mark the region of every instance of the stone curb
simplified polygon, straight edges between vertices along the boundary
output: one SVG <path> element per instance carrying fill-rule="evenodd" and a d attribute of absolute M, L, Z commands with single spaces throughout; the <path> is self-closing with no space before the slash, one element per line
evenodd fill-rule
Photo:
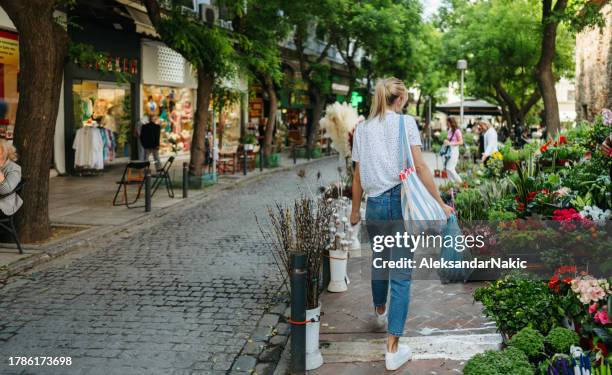
<path fill-rule="evenodd" d="M 83 231 L 51 242 L 44 245 L 24 245 L 25 250 L 34 249 L 42 251 L 25 258 L 21 258 L 5 267 L 0 267 L 0 286 L 10 282 L 10 278 L 23 273 L 35 267 L 48 262 L 55 258 L 75 251 L 84 246 L 92 247 L 98 239 L 117 234 L 127 235 L 135 233 L 145 227 L 140 224 L 148 223 L 147 227 L 163 220 L 168 216 L 181 211 L 209 201 L 228 190 L 232 190 L 245 185 L 256 182 L 273 174 L 285 172 L 310 165 L 337 157 L 337 155 L 332 155 L 306 161 L 293 165 L 276 168 L 268 169 L 255 175 L 247 176 L 239 180 L 220 185 L 215 185 L 203 191 L 190 191 L 190 195 L 185 199 L 179 199 L 176 204 L 165 208 L 160 208 L 149 213 L 145 213 L 125 224 L 116 226 L 111 225 L 103 226 L 94 226 Z"/>
<path fill-rule="evenodd" d="M 290 326 L 288 319 L 290 312 L 288 295 L 283 301 L 276 304 L 264 314 L 251 334 L 241 351 L 234 360 L 229 374 L 274 375 L 275 371 L 288 342 L 290 331 Z"/>

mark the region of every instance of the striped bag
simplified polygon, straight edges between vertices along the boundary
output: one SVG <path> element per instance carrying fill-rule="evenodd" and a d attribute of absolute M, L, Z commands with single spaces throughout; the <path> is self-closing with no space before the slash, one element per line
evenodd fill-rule
<path fill-rule="evenodd" d="M 447 218 L 445 213 L 440 205 L 429 192 L 417 175 L 409 142 L 409 138 L 408 129 L 405 125 L 404 120 L 405 116 L 401 115 L 400 118 L 399 130 L 400 128 L 400 145 L 403 169 L 400 173 L 401 186 L 401 199 L 402 213 L 406 230 L 408 233 L 415 234 L 432 230 L 439 231 L 442 225 L 446 223 Z"/>

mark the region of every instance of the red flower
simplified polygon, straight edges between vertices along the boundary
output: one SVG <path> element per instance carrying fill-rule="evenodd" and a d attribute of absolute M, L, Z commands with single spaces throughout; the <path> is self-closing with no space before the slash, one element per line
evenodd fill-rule
<path fill-rule="evenodd" d="M 559 143 L 562 144 L 567 144 L 567 140 L 565 136 L 561 135 L 559 138 Z"/>
<path fill-rule="evenodd" d="M 548 146 L 546 143 L 544 146 L 543 144 L 540 148 L 541 153 L 545 153 L 547 150 Z"/>

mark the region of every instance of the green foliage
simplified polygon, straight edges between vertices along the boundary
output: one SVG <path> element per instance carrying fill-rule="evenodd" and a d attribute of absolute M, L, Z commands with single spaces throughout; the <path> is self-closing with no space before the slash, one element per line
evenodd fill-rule
<path fill-rule="evenodd" d="M 495 320 L 497 327 L 503 332 L 510 336 L 526 327 L 531 327 L 541 332 L 548 332 L 560 319 L 562 315 L 556 308 L 554 296 L 549 291 L 546 283 L 527 279 L 513 275 L 508 275 L 502 279 L 491 283 L 484 287 L 479 288 L 475 291 L 474 299 L 481 302 L 484 306 L 484 313 Z"/>
<path fill-rule="evenodd" d="M 534 73 L 541 51 L 542 28 L 541 23 L 541 2 L 528 0 L 494 0 L 476 2 L 454 1 L 441 12 L 438 21 L 445 32 L 443 36 L 444 63 L 449 74 L 457 74 L 456 65 L 457 59 L 467 59 L 469 68 L 466 75 L 466 86 L 468 95 L 479 97 L 498 104 L 509 112 L 513 120 L 523 120 L 537 103 L 540 95 Z M 574 70 L 573 51 L 573 36 L 563 27 L 559 27 L 557 39 L 558 47 L 554 62 L 557 76 L 571 76 Z"/>
<path fill-rule="evenodd" d="M 487 351 L 484 353 L 478 354 L 471 358 L 466 364 L 463 370 L 463 375 L 534 375 L 534 370 L 527 357 L 523 352 L 515 348 L 510 347 L 502 351 Z"/>
<path fill-rule="evenodd" d="M 228 88 L 219 83 L 214 86 L 212 94 L 213 101 L 213 105 L 217 113 L 221 113 L 224 109 L 235 104 L 239 103 L 242 96 L 242 92 L 234 89 Z"/>
<path fill-rule="evenodd" d="M 551 330 L 546 337 L 545 341 L 546 343 L 554 353 L 558 353 L 569 354 L 570 347 L 573 345 L 578 345 L 580 339 L 578 335 L 575 331 L 566 328 L 560 327 L 556 327 Z"/>
<path fill-rule="evenodd" d="M 527 358 L 534 359 L 540 356 L 544 353 L 544 345 L 545 341 L 544 337 L 541 333 L 534 329 L 530 327 L 525 327 L 512 337 L 510 341 L 509 345 L 520 350 L 527 355 Z"/>
<path fill-rule="evenodd" d="M 459 192 L 455 198 L 455 205 L 459 220 L 483 220 L 487 217 L 486 208 L 483 204 L 481 195 L 479 190 L 475 188 L 468 188 Z"/>

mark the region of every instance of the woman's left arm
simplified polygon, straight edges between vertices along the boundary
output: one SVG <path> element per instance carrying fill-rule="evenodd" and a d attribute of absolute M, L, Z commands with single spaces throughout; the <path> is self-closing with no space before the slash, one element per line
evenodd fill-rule
<path fill-rule="evenodd" d="M 21 180 L 21 173 L 20 169 L 16 168 L 8 171 L 4 174 L 4 179 L 0 183 L 0 195 L 8 194 L 14 190 L 17 186 Z"/>
<path fill-rule="evenodd" d="M 447 217 L 450 217 L 453 211 L 451 207 L 445 204 L 440 195 L 434 181 L 433 176 L 422 155 L 420 146 L 411 146 L 412 155 L 416 171 L 418 176 L 428 191 L 437 202 L 438 202 L 445 212 Z"/>

